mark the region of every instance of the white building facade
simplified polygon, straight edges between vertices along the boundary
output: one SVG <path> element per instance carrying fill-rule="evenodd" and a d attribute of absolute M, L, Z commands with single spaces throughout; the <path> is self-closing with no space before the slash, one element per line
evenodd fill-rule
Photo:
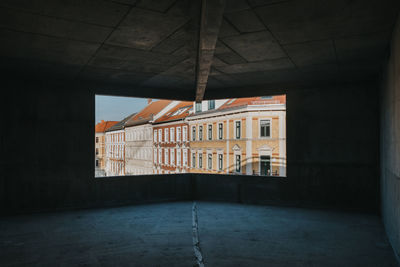
<path fill-rule="evenodd" d="M 106 153 L 106 166 L 105 170 L 106 176 L 118 176 L 125 175 L 125 132 L 122 128 L 122 130 L 118 130 L 106 132 L 105 136 L 106 140 L 106 145 L 105 149 Z"/>
<path fill-rule="evenodd" d="M 153 129 L 152 122 L 164 114 L 173 107 L 179 103 L 179 101 L 156 101 L 151 103 L 138 113 L 131 119 L 126 122 L 125 125 L 126 144 L 125 149 L 125 167 L 126 175 L 146 175 L 155 173 L 154 169 L 153 160 L 155 157 L 153 149 Z"/>
<path fill-rule="evenodd" d="M 125 128 L 126 142 L 125 152 L 126 168 L 126 175 L 140 175 L 153 174 L 153 149 L 152 130 L 152 126 L 150 123 L 146 123 L 146 124 L 128 127 Z"/>

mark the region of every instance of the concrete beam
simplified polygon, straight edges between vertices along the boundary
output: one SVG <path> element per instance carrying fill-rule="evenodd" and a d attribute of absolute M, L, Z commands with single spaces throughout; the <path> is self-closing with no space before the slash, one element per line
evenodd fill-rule
<path fill-rule="evenodd" d="M 196 68 L 196 102 L 202 101 L 205 91 L 207 85 L 208 77 L 210 73 L 210 68 L 212 63 L 217 40 L 220 27 L 222 21 L 225 4 L 225 0 L 202 0 L 201 11 L 200 26 L 197 61 Z"/>

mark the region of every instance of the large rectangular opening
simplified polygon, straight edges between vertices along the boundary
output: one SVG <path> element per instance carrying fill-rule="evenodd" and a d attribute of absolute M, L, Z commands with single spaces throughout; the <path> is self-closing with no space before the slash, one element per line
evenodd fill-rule
<path fill-rule="evenodd" d="M 95 177 L 136 175 L 191 173 L 224 174 L 286 177 L 286 96 L 282 95 L 270 96 L 208 100 L 197 103 L 190 101 L 159 100 L 127 97 L 96 96 L 95 171 Z"/>

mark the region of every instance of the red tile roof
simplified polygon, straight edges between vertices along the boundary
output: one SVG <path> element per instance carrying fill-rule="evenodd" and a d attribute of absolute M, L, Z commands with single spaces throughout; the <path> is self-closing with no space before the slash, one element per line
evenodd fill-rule
<path fill-rule="evenodd" d="M 220 107 L 219 110 L 235 107 L 241 106 L 254 105 L 258 105 L 279 104 L 285 104 L 286 102 L 286 95 L 276 95 L 278 96 L 264 97 L 253 97 L 241 98 L 231 99 L 229 100 Z"/>
<path fill-rule="evenodd" d="M 168 111 L 161 117 L 154 122 L 155 123 L 159 123 L 173 121 L 185 118 L 186 117 L 192 112 L 194 102 L 190 101 L 180 101 L 179 103 Z"/>
<path fill-rule="evenodd" d="M 119 122 L 117 121 L 106 121 L 102 120 L 100 123 L 96 124 L 95 128 L 95 132 L 98 133 L 102 133 L 106 131 L 108 129 L 113 126 L 117 123 Z"/>
<path fill-rule="evenodd" d="M 147 123 L 148 121 L 152 120 L 153 117 L 173 101 L 169 100 L 157 100 L 159 101 L 154 101 L 149 104 L 143 109 L 139 112 L 136 115 L 126 122 L 125 126 L 129 126 L 138 125 L 143 123 Z"/>

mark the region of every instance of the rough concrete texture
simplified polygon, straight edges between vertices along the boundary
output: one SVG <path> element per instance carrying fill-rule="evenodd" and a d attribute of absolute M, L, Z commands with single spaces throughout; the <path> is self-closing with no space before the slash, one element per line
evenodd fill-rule
<path fill-rule="evenodd" d="M 276 201 L 296 203 L 300 205 L 325 205 L 355 209 L 373 210 L 377 211 L 379 206 L 379 180 L 378 159 L 379 152 L 378 91 L 373 83 L 354 86 L 344 85 L 301 90 L 287 90 L 287 160 L 288 167 L 287 178 L 281 179 L 271 179 L 248 177 L 217 176 L 197 175 L 196 182 L 196 197 L 208 200 L 222 200 L 237 201 L 247 203 L 276 203 Z M 253 93 L 262 95 L 264 88 L 253 88 Z M 241 91 L 229 91 L 240 96 Z"/>
<path fill-rule="evenodd" d="M 4 0 L 0 2 L 0 69 L 3 75 L 2 90 L 8 93 L 0 98 L 0 138 L 0 214 L 71 208 L 116 205 L 128 203 L 199 198 L 209 199 L 218 198 L 249 203 L 278 202 L 327 206 L 377 211 L 379 199 L 378 180 L 378 92 L 375 86 L 400 6 L 399 0 L 291 0 L 228 0 L 224 15 L 205 97 L 209 99 L 288 93 L 287 133 L 288 177 L 280 181 L 265 179 L 246 180 L 242 177 L 198 177 L 189 175 L 125 177 L 110 179 L 94 179 L 94 93 L 103 94 L 194 100 L 194 70 L 196 51 L 198 13 L 190 0 L 162 0 L 64 1 L 60 0 L 26 1 Z M 399 25 L 393 37 L 391 56 L 383 79 L 381 109 L 381 172 L 382 212 L 386 228 L 396 254 L 400 252 L 399 117 Z"/>
<path fill-rule="evenodd" d="M 109 209 L 91 210 L 3 218 L 0 223 L 0 266 L 6 266 L 191 266 L 195 265 L 192 243 L 192 216 L 191 211 L 192 203 L 173 203 L 167 204 L 147 205 Z"/>
<path fill-rule="evenodd" d="M 1 143 L 0 168 L 1 177 L 0 182 L 0 206 L 2 210 L 10 212 L 44 210 L 51 210 L 61 208 L 87 207 L 109 205 L 116 205 L 124 203 L 160 201 L 162 200 L 191 199 L 191 187 L 190 180 L 185 175 L 175 176 L 160 176 L 120 177 L 113 179 L 94 178 L 94 114 L 95 110 L 94 95 L 89 89 L 59 84 L 27 83 L 19 81 L 15 81 L 5 86 L 11 89 L 6 97 L 1 98 L 0 102 L 2 129 L 0 136 Z"/>
<path fill-rule="evenodd" d="M 287 96 L 287 135 L 288 177 L 280 180 L 267 178 L 238 176 L 203 176 L 199 179 L 189 174 L 181 175 L 127 177 L 94 179 L 94 92 L 75 84 L 36 83 L 32 81 L 14 81 L 4 82 L 2 87 L 10 93 L 7 98 L 1 98 L 1 119 L 4 130 L 0 131 L 1 141 L 1 158 L 0 207 L 6 212 L 16 212 L 65 208 L 98 206 L 153 201 L 190 199 L 194 198 L 213 199 L 251 203 L 291 202 L 297 205 L 308 203 L 317 206 L 330 206 L 378 212 L 378 180 L 377 157 L 378 145 L 377 102 L 375 90 L 365 86 L 349 87 L 339 87 L 289 92 Z"/>
<path fill-rule="evenodd" d="M 379 183 L 378 158 L 379 151 L 378 96 L 378 91 L 372 83 L 356 87 L 348 86 L 338 86 L 329 88 L 288 92 L 287 97 L 287 136 L 288 180 L 295 183 L 292 193 L 299 199 L 306 199 L 311 202 L 337 204 L 341 206 L 378 207 L 379 199 L 379 191 L 377 187 Z"/>
<path fill-rule="evenodd" d="M 341 266 L 345 267 L 362 266 L 374 267 L 379 266 L 396 266 L 397 264 L 385 235 L 381 222 L 377 216 L 302 209 L 252 206 L 233 204 L 219 204 L 199 202 L 197 206 L 200 245 L 206 266 L 317 266 L 332 267 Z"/>
<path fill-rule="evenodd" d="M 384 224 L 390 240 L 400 263 L 400 19 L 393 33 L 393 38 L 390 52 L 391 53 L 383 76 L 381 94 L 381 141 L 380 145 L 381 161 L 381 177 L 382 213 Z"/>
<path fill-rule="evenodd" d="M 151 88 L 167 88 L 178 92 L 168 96 L 193 100 L 195 95 L 194 62 L 183 78 L 181 65 L 184 60 L 196 60 L 199 35 L 199 1 L 183 0 L 117 0 L 109 1 L 87 0 L 76 2 L 68 2 L 60 0 L 28 1 L 3 0 L 0 4 L 0 33 L 2 40 L 0 44 L 1 70 L 48 79 L 48 77 L 69 79 L 78 78 L 92 84 L 103 83 L 108 88 L 114 88 L 114 94 L 132 95 L 130 88 L 141 86 L 147 88 L 136 93 L 140 96 L 155 97 Z M 335 0 L 323 0 L 261 1 L 227 0 L 223 16 L 207 24 L 208 29 L 215 32 L 215 36 L 205 38 L 202 42 L 207 43 L 218 38 L 216 56 L 212 63 L 213 75 L 206 87 L 225 93 L 230 86 L 238 87 L 259 84 L 274 84 L 275 88 L 289 88 L 288 82 L 305 82 L 315 86 L 323 79 L 327 84 L 360 80 L 376 80 L 380 70 L 378 66 L 383 60 L 384 52 L 390 41 L 390 34 L 400 7 L 400 2 L 396 0 L 359 0 L 355 1 Z M 250 90 L 244 90 L 242 94 L 253 96 Z M 221 19 L 222 23 L 218 34 L 218 23 Z M 223 44 L 224 52 L 217 48 Z"/>
<path fill-rule="evenodd" d="M 193 214 L 191 201 L 179 203 L 156 204 L 115 208 L 7 217 L 0 220 L 0 266 L 196 266 L 196 261 L 192 238 Z M 199 202 L 196 209 L 199 245 L 205 266 L 348 266 L 383 267 L 396 266 L 393 253 L 386 239 L 381 222 L 377 216 L 301 209 L 252 206 L 247 205 L 207 203 Z"/>

